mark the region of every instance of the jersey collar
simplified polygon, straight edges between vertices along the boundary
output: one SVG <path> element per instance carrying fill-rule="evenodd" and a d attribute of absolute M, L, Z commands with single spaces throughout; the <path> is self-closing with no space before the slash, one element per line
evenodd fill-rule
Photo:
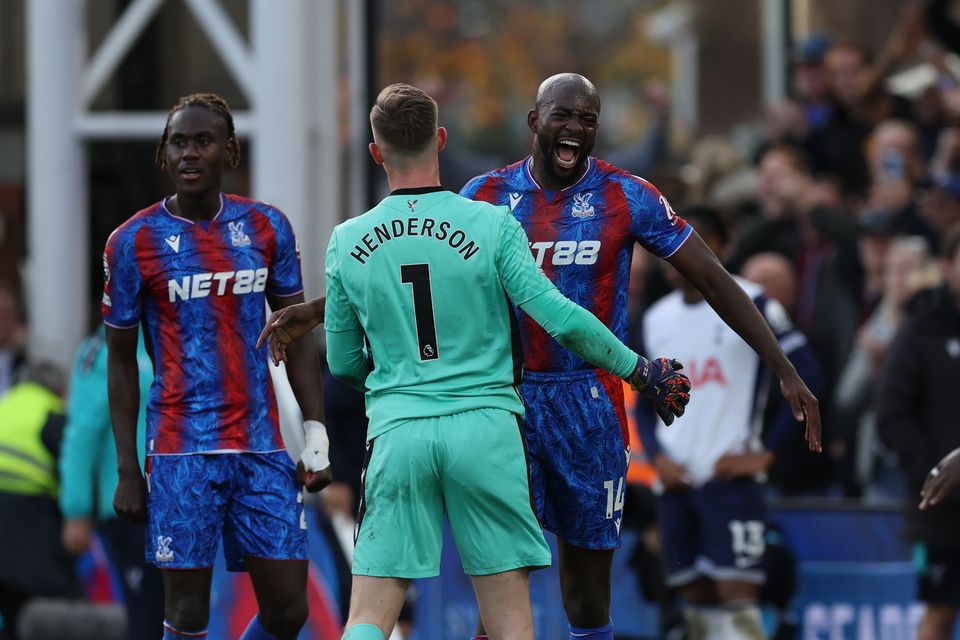
<path fill-rule="evenodd" d="M 554 196 L 570 191 L 574 190 L 585 181 L 592 172 L 594 167 L 594 156 L 588 156 L 587 167 L 580 179 L 572 185 L 560 190 L 551 192 Z M 542 192 L 547 193 L 537 182 L 533 176 L 531 170 L 533 157 L 531 154 L 523 164 L 523 172 L 529 183 Z"/>
<path fill-rule="evenodd" d="M 168 198 L 164 197 L 161 201 L 161 208 L 167 215 L 173 218 L 190 224 L 195 225 L 196 221 L 173 214 L 168 208 L 166 204 Z M 217 213 L 209 222 L 212 223 L 222 214 L 225 208 L 225 200 L 224 195 L 221 191 L 219 195 L 220 206 Z"/>
<path fill-rule="evenodd" d="M 418 195 L 422 194 L 446 191 L 442 186 L 430 186 L 428 187 L 406 188 L 397 189 L 392 191 L 388 194 L 392 196 L 399 195 Z"/>

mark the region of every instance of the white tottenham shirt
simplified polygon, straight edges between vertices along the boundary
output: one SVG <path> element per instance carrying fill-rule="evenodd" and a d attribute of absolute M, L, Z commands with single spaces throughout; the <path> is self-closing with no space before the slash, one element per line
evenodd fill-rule
<path fill-rule="evenodd" d="M 681 371 L 691 379 L 691 398 L 684 415 L 668 427 L 657 417 L 657 437 L 666 455 L 685 467 L 698 485 L 712 478 L 717 460 L 724 454 L 763 450 L 760 438 L 764 405 L 767 395 L 770 376 L 757 355 L 717 314 L 706 301 L 688 304 L 678 289 L 661 299 L 649 309 L 644 319 L 644 349 L 647 356 L 665 356 L 677 359 L 685 366 Z M 782 304 L 765 297 L 760 286 L 735 276 L 737 282 L 759 307 L 786 354 L 806 343 L 804 336 L 794 328 Z"/>

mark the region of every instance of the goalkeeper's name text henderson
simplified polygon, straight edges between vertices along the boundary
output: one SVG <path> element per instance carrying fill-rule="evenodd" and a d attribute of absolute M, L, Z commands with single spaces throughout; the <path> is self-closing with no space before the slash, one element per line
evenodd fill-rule
<path fill-rule="evenodd" d="M 438 223 L 432 217 L 410 217 L 403 219 L 394 219 L 375 226 L 367 233 L 362 236 L 361 240 L 350 252 L 350 256 L 362 264 L 384 243 L 402 236 L 420 236 L 432 238 L 447 244 L 461 255 L 465 261 L 474 256 L 481 249 L 476 243 L 468 238 L 465 232 L 459 229 L 451 229 L 452 225 L 449 221 L 442 221 Z"/>

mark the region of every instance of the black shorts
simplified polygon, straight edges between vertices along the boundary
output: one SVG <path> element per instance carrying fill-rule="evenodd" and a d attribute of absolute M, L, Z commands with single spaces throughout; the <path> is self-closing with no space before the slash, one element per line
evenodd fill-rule
<path fill-rule="evenodd" d="M 923 602 L 933 604 L 946 604 L 960 606 L 960 547 L 935 545 L 924 543 L 917 543 L 914 549 L 914 556 L 918 577 L 918 599 Z"/>

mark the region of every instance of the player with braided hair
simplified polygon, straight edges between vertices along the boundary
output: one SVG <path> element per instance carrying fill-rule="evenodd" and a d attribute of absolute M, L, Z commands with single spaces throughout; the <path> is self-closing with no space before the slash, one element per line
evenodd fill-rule
<path fill-rule="evenodd" d="M 249 571 L 260 609 L 242 639 L 294 639 L 307 619 L 307 548 L 301 484 L 316 492 L 330 481 L 327 435 L 323 425 L 318 350 L 310 333 L 291 344 L 286 369 L 305 421 L 307 447 L 296 467 L 286 453 L 279 429 L 277 404 L 264 353 L 255 344 L 265 317 L 265 300 L 276 310 L 304 300 L 299 254 L 291 225 L 282 211 L 264 203 L 221 192 L 223 171 L 239 163 L 240 149 L 228 103 L 214 93 L 185 96 L 171 109 L 156 154 L 156 162 L 176 186 L 174 194 L 135 214 L 109 236 L 103 258 L 105 282 L 102 309 L 107 334 L 109 404 L 118 455 L 119 478 L 113 508 L 123 519 L 147 522 L 147 559 L 162 570 L 165 593 L 164 638 L 206 638 L 212 567 L 221 536 L 228 569 Z M 139 326 L 143 328 L 155 375 L 147 410 L 145 477 L 136 452 L 136 426 L 139 395 L 136 350 Z"/>
<path fill-rule="evenodd" d="M 222 118 L 226 127 L 226 137 L 227 163 L 230 168 L 235 168 L 239 165 L 240 157 L 240 146 L 236 135 L 232 113 L 226 101 L 218 95 L 210 93 L 196 93 L 181 98 L 171 109 L 168 115 L 164 130 L 155 152 L 155 163 L 163 172 L 168 170 L 166 154 L 171 122 L 175 115 L 186 108 L 194 106 L 207 108 Z"/>

